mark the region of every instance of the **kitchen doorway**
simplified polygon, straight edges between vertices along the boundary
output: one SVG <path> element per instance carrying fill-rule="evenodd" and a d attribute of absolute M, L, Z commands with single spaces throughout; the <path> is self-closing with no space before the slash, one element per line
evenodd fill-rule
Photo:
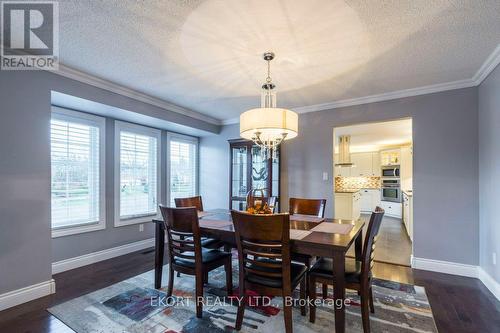
<path fill-rule="evenodd" d="M 370 214 L 378 205 L 386 211 L 380 228 L 375 255 L 375 261 L 406 266 L 411 266 L 411 260 L 413 245 L 413 143 L 412 118 L 397 120 L 357 124 L 334 128 L 333 132 L 334 148 L 333 156 L 334 172 L 334 217 L 338 219 L 355 219 L 360 218 L 365 221 L 365 236 Z M 350 249 L 347 255 L 354 256 L 354 249 Z"/>

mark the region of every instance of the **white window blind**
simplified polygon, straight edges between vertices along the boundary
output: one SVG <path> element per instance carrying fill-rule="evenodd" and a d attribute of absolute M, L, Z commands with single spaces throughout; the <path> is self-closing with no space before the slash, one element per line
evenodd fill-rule
<path fill-rule="evenodd" d="M 77 118 L 53 115 L 51 122 L 51 204 L 52 228 L 56 229 L 91 224 L 97 224 L 102 219 L 100 205 L 100 171 L 101 162 L 100 157 L 100 129 L 98 125 L 93 125 L 88 121 Z"/>
<path fill-rule="evenodd" d="M 174 136 L 169 139 L 170 187 L 170 204 L 173 208 L 175 206 L 174 199 L 178 198 L 195 196 L 197 193 L 197 141 L 178 139 Z"/>
<path fill-rule="evenodd" d="M 120 131 L 120 160 L 119 171 L 120 179 L 119 183 L 120 187 L 119 191 L 120 199 L 120 218 L 125 219 L 156 214 L 158 202 L 158 180 L 158 174 L 157 138 L 149 136 L 126 131 Z"/>

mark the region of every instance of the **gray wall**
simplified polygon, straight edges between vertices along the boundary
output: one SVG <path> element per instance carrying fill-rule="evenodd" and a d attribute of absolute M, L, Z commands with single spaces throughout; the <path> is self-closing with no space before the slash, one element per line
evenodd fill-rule
<path fill-rule="evenodd" d="M 500 256 L 500 220 L 498 212 L 498 207 L 500 195 L 500 67 L 497 67 L 479 87 L 479 188 L 480 210 L 479 216 L 480 222 L 480 266 L 492 277 L 500 284 L 500 258 L 497 258 L 497 265 L 493 266 L 493 253 Z"/>
<path fill-rule="evenodd" d="M 478 189 L 478 131 L 477 88 L 470 88 L 395 100 L 303 114 L 299 118 L 299 136 L 283 145 L 282 162 L 282 202 L 285 208 L 289 196 L 327 198 L 327 217 L 333 217 L 333 167 L 332 159 L 334 127 L 362 123 L 413 117 L 414 169 L 414 256 L 424 258 L 477 265 L 479 260 Z M 223 136 L 202 138 L 200 150 L 202 155 L 201 173 L 203 178 L 200 189 L 208 208 L 227 207 L 228 189 L 227 182 L 220 186 L 216 179 L 228 179 L 228 149 L 227 138 L 238 138 L 238 125 L 224 126 Z M 322 171 L 329 172 L 330 181 L 322 181 Z M 209 154 L 218 154 L 216 159 L 208 158 Z M 212 165 L 203 164 L 203 159 L 211 161 Z"/>
<path fill-rule="evenodd" d="M 49 136 L 51 104 L 51 90 L 57 91 L 159 119 L 163 121 L 173 122 L 206 131 L 218 131 L 218 126 L 182 115 L 45 71 L 0 71 L 0 140 L 1 144 L 0 175 L 0 266 L 0 294 L 51 279 L 51 262 L 150 238 L 154 235 L 152 226 L 146 225 L 145 231 L 140 233 L 137 225 L 113 228 L 113 193 L 112 182 L 113 122 L 108 120 L 106 125 L 107 133 L 107 166 L 106 170 L 107 222 L 106 230 L 52 239 L 50 223 L 50 145 Z"/>
<path fill-rule="evenodd" d="M 199 190 L 200 194 L 203 198 L 204 209 L 224 208 L 228 208 L 229 202 L 229 144 L 227 140 L 232 139 L 239 138 L 239 125 L 223 126 L 219 135 L 211 135 L 200 138 L 199 152 L 200 166 L 199 173 L 200 177 Z"/>

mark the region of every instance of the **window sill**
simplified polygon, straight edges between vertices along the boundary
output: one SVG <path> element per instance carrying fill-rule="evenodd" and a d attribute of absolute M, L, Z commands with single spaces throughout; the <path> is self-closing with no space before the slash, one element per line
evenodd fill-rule
<path fill-rule="evenodd" d="M 56 229 L 52 229 L 52 238 L 56 238 L 61 237 L 78 234 L 96 231 L 103 230 L 107 227 L 104 220 L 96 224 L 84 225 L 83 226 L 71 227 Z"/>
<path fill-rule="evenodd" d="M 115 220 L 114 227 L 119 227 L 138 224 L 150 222 L 154 219 L 156 219 L 160 218 L 160 214 L 153 214 L 151 215 L 143 216 L 132 218 L 123 219 L 119 219 Z"/>

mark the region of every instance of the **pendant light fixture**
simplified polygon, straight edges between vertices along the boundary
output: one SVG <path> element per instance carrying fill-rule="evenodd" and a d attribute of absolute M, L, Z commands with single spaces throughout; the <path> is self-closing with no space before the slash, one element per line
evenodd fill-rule
<path fill-rule="evenodd" d="M 276 149 L 284 140 L 288 140 L 296 137 L 298 133 L 298 115 L 293 111 L 286 109 L 276 107 L 276 97 L 275 86 L 270 76 L 270 62 L 274 59 L 275 54 L 271 52 L 265 52 L 263 58 L 267 63 L 267 75 L 266 82 L 262 85 L 261 102 L 261 107 L 248 110 L 240 115 L 240 136 L 246 139 L 251 140 L 261 148 L 268 158 L 272 157 L 276 158 Z"/>

